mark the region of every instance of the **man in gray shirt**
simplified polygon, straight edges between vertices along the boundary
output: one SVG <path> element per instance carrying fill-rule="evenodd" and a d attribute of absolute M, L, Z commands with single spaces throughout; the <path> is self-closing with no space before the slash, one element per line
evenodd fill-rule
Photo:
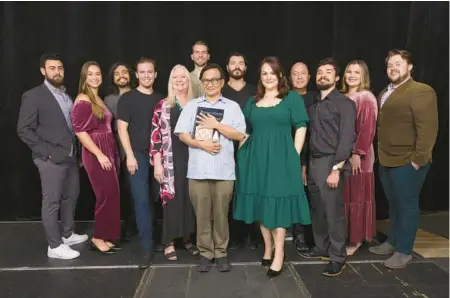
<path fill-rule="evenodd" d="M 124 164 L 125 158 L 125 154 L 118 136 L 117 123 L 117 108 L 120 97 L 125 93 L 131 90 L 132 86 L 131 68 L 126 63 L 118 62 L 111 67 L 110 71 L 111 85 L 114 92 L 105 97 L 105 104 L 112 113 L 114 118 L 112 126 L 116 142 L 120 152 L 121 162 L 120 172 L 121 204 L 121 214 L 123 214 L 124 223 L 122 229 L 122 240 L 129 241 L 137 232 L 136 223 L 135 221 L 133 201 L 130 194 L 130 190 L 126 173 L 127 169 L 126 165 Z"/>

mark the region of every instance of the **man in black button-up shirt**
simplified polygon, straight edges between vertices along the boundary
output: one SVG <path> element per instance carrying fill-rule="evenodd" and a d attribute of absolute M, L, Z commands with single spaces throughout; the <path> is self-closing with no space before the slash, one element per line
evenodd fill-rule
<path fill-rule="evenodd" d="M 328 58 L 321 61 L 318 66 L 316 77 L 317 86 L 320 91 L 320 96 L 315 104 L 308 108 L 308 112 L 310 119 L 310 125 L 308 183 L 308 188 L 311 201 L 311 212 L 315 247 L 306 253 L 299 254 L 308 258 L 331 259 L 323 274 L 327 276 L 335 276 L 340 274 L 346 265 L 346 223 L 342 192 L 343 179 L 342 173 L 347 166 L 346 160 L 350 157 L 355 140 L 355 131 L 356 109 L 354 102 L 336 90 L 336 84 L 339 79 L 339 67 L 333 59 Z"/>

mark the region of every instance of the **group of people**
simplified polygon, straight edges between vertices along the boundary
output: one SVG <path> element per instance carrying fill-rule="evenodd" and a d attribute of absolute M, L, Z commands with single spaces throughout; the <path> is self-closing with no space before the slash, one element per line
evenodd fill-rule
<path fill-rule="evenodd" d="M 210 55 L 206 42 L 198 41 L 193 45 L 191 57 L 196 67 L 191 73 L 184 65 L 175 65 L 170 72 L 166 97 L 154 91 L 153 85 L 158 73 L 154 59 L 142 58 L 137 62 L 135 74 L 125 63 L 116 63 L 110 68 L 114 92 L 101 100 L 98 92 L 103 79 L 99 64 L 90 60 L 82 66 L 77 98 L 73 102 L 63 86 L 64 68 L 60 56 L 52 53 L 44 54 L 40 62 L 44 83 L 24 93 L 17 128 L 19 136 L 30 148 L 41 177 L 42 193 L 42 219 L 49 246 L 47 255 L 51 258 L 74 259 L 80 254 L 69 246 L 87 241 L 89 236 L 74 234 L 74 212 L 79 191 L 79 167 L 77 139 L 82 146 L 81 161 L 87 173 L 96 197 L 94 233 L 90 242 L 91 248 L 103 254 L 113 254 L 121 249 L 120 201 L 128 201 L 122 209 L 126 230 L 136 224 L 143 252 L 140 268 L 150 267 L 153 257 L 153 200 L 160 199 L 163 212 L 162 238 L 164 258 L 171 261 L 177 260 L 176 241 L 180 240 L 184 249 L 199 259 L 198 272 L 208 272 L 214 264 L 221 273 L 232 269 L 226 252 L 235 246 L 230 241 L 230 226 L 234 226 L 239 238 L 250 248 L 256 247 L 257 237 L 262 236 L 265 250 L 260 263 L 267 268 L 268 278 L 276 277 L 282 272 L 285 258 L 284 246 L 287 230 L 295 236 L 298 255 L 305 258 L 329 261 L 322 274 L 329 276 L 339 275 L 345 268 L 347 257 L 356 253 L 364 241 L 371 242 L 375 234 L 374 137 L 378 131 L 378 154 L 381 182 L 389 203 L 390 229 L 386 243 L 368 248 L 372 253 L 391 256 L 384 264 L 391 268 L 403 268 L 410 260 L 419 218 L 419 194 L 430 164 L 438 127 L 436 94 L 431 87 L 413 80 L 411 54 L 404 50 L 390 50 L 386 59 L 386 70 L 390 83 L 377 99 L 370 90 L 370 77 L 366 62 L 359 60 L 351 61 L 344 70 L 339 91 L 340 69 L 335 59 L 327 58 L 318 63 L 316 73 L 317 92 L 307 90 L 310 76 L 307 64 L 296 62 L 287 75 L 276 56 L 261 60 L 257 87 L 246 82 L 247 61 L 241 53 L 231 53 L 226 64 L 228 82 L 220 65 L 209 63 Z M 131 81 L 135 75 L 139 86 L 132 88 Z M 152 184 L 159 185 L 153 192 Z M 190 241 L 196 233 L 196 242 Z"/>

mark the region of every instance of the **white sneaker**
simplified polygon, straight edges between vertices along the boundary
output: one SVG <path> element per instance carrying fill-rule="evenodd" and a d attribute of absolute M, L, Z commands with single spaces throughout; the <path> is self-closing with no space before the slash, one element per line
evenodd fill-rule
<path fill-rule="evenodd" d="M 84 234 L 85 235 L 80 235 L 73 233 L 72 234 L 69 238 L 62 237 L 62 239 L 63 243 L 69 246 L 77 244 L 82 243 L 88 240 L 88 235 Z"/>
<path fill-rule="evenodd" d="M 49 258 L 62 259 L 68 260 L 70 259 L 74 259 L 80 256 L 79 252 L 72 249 L 68 246 L 65 244 L 61 244 L 61 245 L 55 248 L 51 249 L 49 245 L 47 255 Z"/>

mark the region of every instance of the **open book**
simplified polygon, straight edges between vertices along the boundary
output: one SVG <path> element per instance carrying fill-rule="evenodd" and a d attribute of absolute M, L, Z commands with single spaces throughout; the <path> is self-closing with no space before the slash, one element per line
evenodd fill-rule
<path fill-rule="evenodd" d="M 197 110 L 195 117 L 195 121 L 192 135 L 194 139 L 199 140 L 205 141 L 206 140 L 219 140 L 219 132 L 216 130 L 205 128 L 200 128 L 198 123 L 197 125 L 197 122 L 198 118 L 196 117 L 202 114 L 208 114 L 215 117 L 219 122 L 222 121 L 224 114 L 224 110 L 222 109 L 210 108 L 202 107 L 198 107 Z"/>

